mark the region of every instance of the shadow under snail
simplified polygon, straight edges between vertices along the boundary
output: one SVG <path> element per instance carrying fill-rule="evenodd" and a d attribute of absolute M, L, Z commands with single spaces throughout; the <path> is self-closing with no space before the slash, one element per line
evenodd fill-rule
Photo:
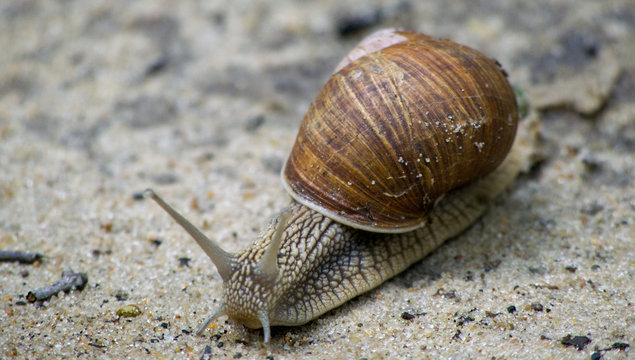
<path fill-rule="evenodd" d="M 301 325 L 377 286 L 421 259 L 445 241 L 463 231 L 485 211 L 489 202 L 511 184 L 519 172 L 530 145 L 521 136 L 517 137 L 518 111 L 515 94 L 499 64 L 475 50 L 448 40 L 438 40 L 419 33 L 389 29 L 380 31 L 363 40 L 338 66 L 305 115 L 291 153 L 282 171 L 283 184 L 294 200 L 263 229 L 252 246 L 236 254 L 227 253 L 168 205 L 149 188 L 146 192 L 194 238 L 214 263 L 224 283 L 221 305 L 198 331 L 198 335 L 217 317 L 225 315 L 251 328 L 264 328 L 264 343 L 270 342 L 270 326 L 280 325 L 289 326 Z"/>

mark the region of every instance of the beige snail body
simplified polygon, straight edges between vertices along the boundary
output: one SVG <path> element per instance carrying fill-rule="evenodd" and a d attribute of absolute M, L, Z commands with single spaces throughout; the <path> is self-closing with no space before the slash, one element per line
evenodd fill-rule
<path fill-rule="evenodd" d="M 282 171 L 283 184 L 294 200 L 273 219 L 250 247 L 237 254 L 226 253 L 150 190 L 146 191 L 189 232 L 213 261 L 224 283 L 222 302 L 219 308 L 197 332 L 202 332 L 213 319 L 224 314 L 251 328 L 264 328 L 266 343 L 270 341 L 270 326 L 303 324 L 371 289 L 420 260 L 446 240 L 464 230 L 485 211 L 490 201 L 510 185 L 517 175 L 528 145 L 515 137 L 518 120 L 518 111 L 514 93 L 498 63 L 470 48 L 409 31 L 385 30 L 368 37 L 345 58 L 311 105 L 301 125 L 294 147 Z"/>

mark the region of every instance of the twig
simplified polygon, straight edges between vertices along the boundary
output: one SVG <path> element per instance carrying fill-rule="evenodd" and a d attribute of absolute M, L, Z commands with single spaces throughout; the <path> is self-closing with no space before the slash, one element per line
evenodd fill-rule
<path fill-rule="evenodd" d="M 14 262 L 16 261 L 22 263 L 26 263 L 30 264 L 35 262 L 41 259 L 42 257 L 41 253 L 31 252 L 26 252 L 14 250 L 0 250 L 0 262 Z"/>
<path fill-rule="evenodd" d="M 68 292 L 74 288 L 81 291 L 85 286 L 88 280 L 87 273 L 76 273 L 71 269 L 67 269 L 62 272 L 61 279 L 51 284 L 29 292 L 26 297 L 29 302 L 32 302 L 46 300 L 61 291 Z"/>

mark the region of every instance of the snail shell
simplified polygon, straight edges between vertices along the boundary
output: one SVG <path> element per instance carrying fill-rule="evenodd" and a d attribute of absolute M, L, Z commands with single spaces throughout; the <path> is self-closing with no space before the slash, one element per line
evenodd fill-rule
<path fill-rule="evenodd" d="M 514 141 L 518 117 L 515 96 L 499 64 L 474 50 L 447 40 L 438 40 L 412 32 L 388 30 L 367 38 L 345 58 L 311 105 L 301 125 L 294 147 L 282 173 L 284 185 L 295 200 L 270 222 L 250 247 L 237 254 L 228 254 L 151 191 L 146 192 L 190 233 L 211 259 L 224 282 L 221 305 L 199 330 L 199 334 L 218 316 L 225 315 L 251 328 L 264 328 L 265 342 L 270 341 L 270 325 L 301 325 L 356 296 L 371 289 L 420 260 L 444 241 L 464 230 L 487 209 L 489 201 L 511 184 L 528 152 L 527 141 Z"/>
<path fill-rule="evenodd" d="M 398 42 L 359 58 L 349 55 L 350 62 L 332 75 L 306 113 L 290 156 L 283 171 L 283 183 L 295 200 L 346 225 L 375 232 L 405 232 L 421 226 L 426 220 L 436 200 L 452 189 L 470 182 L 490 172 L 500 164 L 510 149 L 516 132 L 518 112 L 514 93 L 499 66 L 491 59 L 474 50 L 447 40 L 437 40 L 421 34 L 402 31 L 389 33 Z"/>

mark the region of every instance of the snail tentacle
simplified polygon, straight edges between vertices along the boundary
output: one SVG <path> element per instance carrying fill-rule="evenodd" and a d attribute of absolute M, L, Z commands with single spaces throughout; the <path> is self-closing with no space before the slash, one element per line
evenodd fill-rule
<path fill-rule="evenodd" d="M 232 274 L 232 264 L 235 258 L 234 255 L 225 251 L 214 241 L 205 236 L 202 232 L 169 205 L 157 194 L 151 189 L 145 189 L 145 195 L 149 196 L 156 202 L 180 225 L 192 236 L 212 261 L 216 267 L 221 278 L 225 281 L 229 280 Z"/>
<path fill-rule="evenodd" d="M 262 277 L 277 278 L 279 271 L 277 260 L 278 258 L 278 253 L 282 244 L 283 234 L 289 219 L 290 213 L 287 209 L 283 210 L 278 217 L 278 223 L 272 240 L 266 249 L 263 255 L 258 262 L 257 270 Z"/>
<path fill-rule="evenodd" d="M 221 306 L 197 329 L 196 334 L 196 335 L 200 335 L 206 330 L 210 323 L 219 317 L 225 315 L 225 311 L 223 307 L 224 306 Z"/>
<path fill-rule="evenodd" d="M 261 311 L 259 314 L 259 318 L 262 325 L 263 330 L 264 334 L 264 343 L 267 344 L 270 342 L 271 335 L 270 334 L 270 325 L 268 316 L 266 311 Z"/>

